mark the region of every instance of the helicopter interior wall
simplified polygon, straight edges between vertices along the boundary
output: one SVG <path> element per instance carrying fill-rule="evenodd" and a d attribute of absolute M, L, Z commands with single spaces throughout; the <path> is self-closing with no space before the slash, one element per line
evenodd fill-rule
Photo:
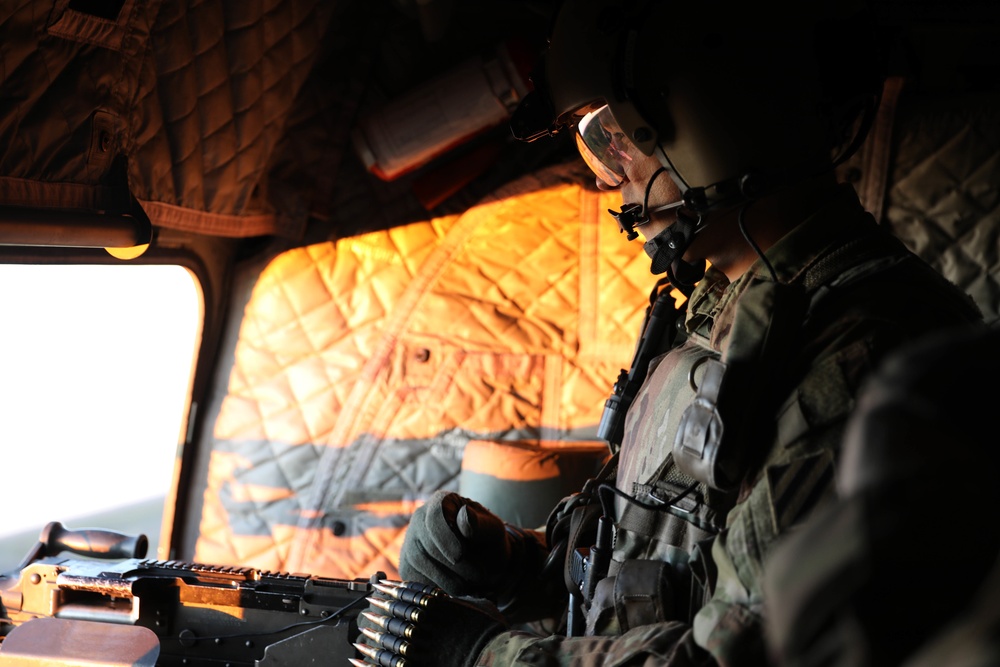
<path fill-rule="evenodd" d="M 220 383 L 205 415 L 211 427 L 203 480 L 200 515 L 185 518 L 196 523 L 195 560 L 251 563 L 259 567 L 359 576 L 373 567 L 392 573 L 407 515 L 431 490 L 458 487 L 465 445 L 476 439 L 547 450 L 550 458 L 582 456 L 597 466 L 607 445 L 593 437 L 611 378 L 629 363 L 633 339 L 655 278 L 627 242 L 603 217 L 617 195 L 593 190 L 577 161 L 521 178 L 462 214 L 288 250 L 269 263 L 258 277 L 248 270 L 237 292 L 248 296 L 236 339 L 227 338 L 222 350 L 231 368 L 226 385 Z"/>
<path fill-rule="evenodd" d="M 0 91 L 5 99 L 20 101 L 0 110 L 0 205 L 108 209 L 127 189 L 146 204 L 159 231 L 157 244 L 141 262 L 193 253 L 205 267 L 210 300 L 194 395 L 199 404 L 195 441 L 187 443 L 171 542 L 176 558 L 196 557 L 207 505 L 218 501 L 225 476 L 210 477 L 210 461 L 221 440 L 215 430 L 233 379 L 246 309 L 262 273 L 281 252 L 344 241 L 363 232 L 380 232 L 462 213 L 485 201 L 494 205 L 507 184 L 517 178 L 526 193 L 554 183 L 547 168 L 559 151 L 536 143 L 527 148 L 502 140 L 503 156 L 480 178 L 430 213 L 415 196 L 411 185 L 434 170 L 386 183 L 364 170 L 349 148 L 349 129 L 369 105 L 419 79 L 418 65 L 445 65 L 456 57 L 447 39 L 430 40 L 401 9 L 414 3 L 279 2 L 271 14 L 246 3 L 128 3 L 112 25 L 74 12 L 67 0 L 58 0 L 47 14 L 25 2 L 4 12 L 0 25 L 6 68 Z M 992 325 L 1000 319 L 1000 60 L 996 3 L 878 3 L 901 36 L 896 72 L 904 79 L 889 130 L 868 160 L 844 173 L 863 190 L 875 182 L 877 216 L 913 249 L 975 298 Z M 621 354 L 600 373 L 593 371 L 573 419 L 593 420 L 620 365 L 626 363 L 637 322 L 631 321 L 614 335 Z M 579 214 L 580 200 L 560 190 L 549 199 L 514 200 L 501 206 L 520 212 L 532 230 Z M 93 255 L 61 250 L 0 248 L 0 261 L 68 261 Z M 295 505 L 260 502 L 257 533 L 273 544 L 290 544 L 266 513 Z M 473 9 L 486 6 L 500 16 L 510 3 L 456 3 L 455 33 L 472 24 Z M 534 31 L 544 30 L 550 3 L 516 3 Z M 649 283 L 640 281 L 621 299 L 641 310 Z M 565 249 L 568 263 L 595 261 L 580 248 Z M 555 178 L 561 186 L 580 189 L 580 174 Z M 483 32 L 463 31 L 462 56 Z M 511 16 L 483 29 L 492 41 Z M 240 550 L 200 552 L 239 561 Z M 267 485 L 273 466 L 261 465 L 254 474 Z M 218 535 L 232 530 L 219 512 Z M 628 257 L 643 257 L 629 246 Z"/>

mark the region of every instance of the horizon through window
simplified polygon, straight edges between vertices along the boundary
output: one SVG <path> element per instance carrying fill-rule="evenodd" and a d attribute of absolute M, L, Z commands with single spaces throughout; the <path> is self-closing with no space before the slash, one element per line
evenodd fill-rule
<path fill-rule="evenodd" d="M 164 501 L 172 485 L 181 434 L 189 407 L 191 379 L 203 320 L 202 293 L 193 272 L 177 265 L 0 265 L 0 427 L 5 475 L 2 493 L 6 510 L 0 523 L 0 571 L 17 565 L 47 523 L 58 520 L 69 529 L 100 528 L 129 533 L 144 532 L 150 540 L 149 557 L 156 557 Z M 111 525 L 90 525 L 93 518 Z"/>

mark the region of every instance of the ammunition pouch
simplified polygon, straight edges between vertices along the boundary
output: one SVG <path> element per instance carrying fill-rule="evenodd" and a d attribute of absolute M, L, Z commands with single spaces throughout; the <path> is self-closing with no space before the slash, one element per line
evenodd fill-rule
<path fill-rule="evenodd" d="M 686 555 L 677 549 L 677 557 L 672 560 L 629 560 L 623 563 L 615 576 L 606 577 L 597 583 L 588 615 L 586 635 L 606 634 L 610 631 L 622 633 L 638 626 L 667 621 L 687 621 L 691 613 L 691 575 L 687 566 Z"/>

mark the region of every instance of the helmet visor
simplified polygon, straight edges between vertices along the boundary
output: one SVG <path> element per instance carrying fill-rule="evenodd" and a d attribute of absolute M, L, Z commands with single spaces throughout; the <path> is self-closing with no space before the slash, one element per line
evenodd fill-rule
<path fill-rule="evenodd" d="M 577 125 L 576 141 L 579 152 L 588 166 L 604 184 L 611 188 L 618 187 L 623 182 L 625 174 L 625 164 L 632 160 L 629 152 L 633 146 L 615 120 L 608 106 L 605 105 L 585 115 Z"/>

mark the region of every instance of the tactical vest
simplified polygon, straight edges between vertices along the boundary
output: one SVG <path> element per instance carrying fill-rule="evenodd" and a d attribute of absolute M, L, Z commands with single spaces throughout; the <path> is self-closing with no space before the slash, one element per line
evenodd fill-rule
<path fill-rule="evenodd" d="M 798 359 L 794 370 L 788 363 L 802 353 L 801 328 L 819 311 L 827 295 L 912 258 L 901 245 L 875 234 L 844 245 L 786 285 L 755 277 L 740 289 L 738 311 L 719 354 L 706 336 L 695 334 L 652 360 L 645 381 L 629 407 L 617 466 L 609 469 L 605 480 L 592 486 L 605 496 L 615 495 L 614 506 L 605 499 L 603 513 L 614 512 L 602 535 L 597 536 L 602 564 L 589 559 L 567 557 L 567 585 L 582 603 L 576 612 L 586 617 L 585 634 L 615 635 L 637 626 L 667 620 L 690 621 L 709 596 L 713 577 L 706 544 L 726 526 L 726 517 L 739 500 L 740 484 L 752 476 L 779 438 L 774 430 L 776 413 L 808 367 L 808 360 Z M 596 529 L 586 530 L 581 512 L 575 536 L 596 535 Z M 589 520 L 602 513 L 591 509 Z"/>

